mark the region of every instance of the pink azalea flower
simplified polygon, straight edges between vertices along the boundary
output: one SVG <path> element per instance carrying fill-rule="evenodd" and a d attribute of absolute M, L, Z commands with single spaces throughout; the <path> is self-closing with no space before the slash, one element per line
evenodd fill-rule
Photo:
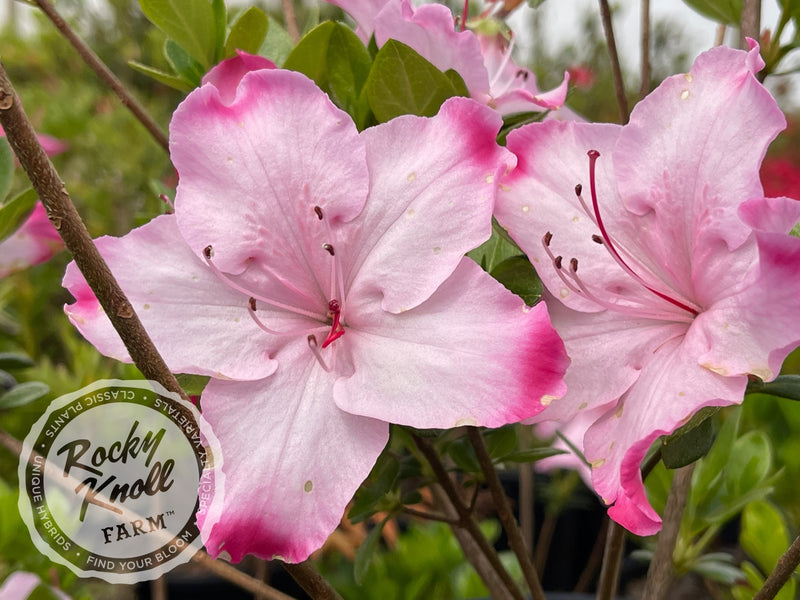
<path fill-rule="evenodd" d="M 701 407 L 741 403 L 749 373 L 770 381 L 778 374 L 783 359 L 800 341 L 800 240 L 786 235 L 800 216 L 800 203 L 784 198 L 765 199 L 757 174 L 767 146 L 786 122 L 774 100 L 752 74 L 764 66 L 754 42 L 749 52 L 718 47 L 700 56 L 689 73 L 671 77 L 636 107 L 627 126 L 549 121 L 519 129 L 508 136 L 508 147 L 519 157 L 518 167 L 501 184 L 495 215 L 528 254 L 546 286 L 553 323 L 564 340 L 573 363 L 566 376 L 569 393 L 535 418 L 568 421 L 584 411 L 601 410 L 583 439 L 584 454 L 592 465 L 593 487 L 610 507 L 610 516 L 635 533 L 648 536 L 660 529 L 660 519 L 646 499 L 639 468 L 652 441 L 679 428 Z"/>
<path fill-rule="evenodd" d="M 351 14 L 357 24 L 357 32 L 363 41 L 368 42 L 373 33 L 379 48 L 392 38 L 409 46 L 442 71 L 453 69 L 462 77 L 471 97 L 495 109 L 502 115 L 530 111 L 555 110 L 562 106 L 566 98 L 569 76 L 566 72 L 562 84 L 550 92 L 541 93 L 536 86 L 535 76 L 528 70 L 517 66 L 510 57 L 514 45 L 507 44 L 501 35 L 477 35 L 471 31 L 456 31 L 453 15 L 447 7 L 439 4 L 426 4 L 416 7 L 408 0 L 327 0 Z"/>
<path fill-rule="evenodd" d="M 23 225 L 7 238 L 0 242 L 0 278 L 5 277 L 17 271 L 39 264 L 48 260 L 63 248 L 63 242 L 48 218 L 45 208 L 41 203 L 37 203 L 33 211 Z"/>
<path fill-rule="evenodd" d="M 17 571 L 10 574 L 0 586 L 0 600 L 23 600 L 29 597 L 34 591 L 38 587 L 42 584 L 42 580 L 36 575 L 32 573 L 21 571 Z M 48 586 L 47 589 L 50 593 L 60 600 L 70 600 L 70 597 L 61 590 Z"/>
<path fill-rule="evenodd" d="M 69 146 L 66 142 L 45 134 L 37 134 L 37 138 L 48 156 L 54 156 L 67 150 Z M 5 137 L 5 133 L 1 126 L 0 129 L 0 137 Z"/>
<path fill-rule="evenodd" d="M 512 155 L 494 143 L 500 116 L 470 99 L 450 98 L 435 118 L 402 117 L 358 133 L 351 119 L 302 74 L 280 70 L 260 70 L 245 74 L 234 94 L 207 84 L 191 93 L 174 114 L 170 132 L 172 157 L 180 177 L 173 215 L 162 216 L 121 238 L 101 238 L 97 244 L 172 370 L 211 375 L 200 404 L 223 448 L 226 483 L 220 520 L 200 523 L 205 545 L 214 556 L 225 550 L 235 561 L 247 553 L 302 562 L 337 526 L 347 503 L 387 443 L 390 422 L 422 428 L 447 428 L 462 424 L 497 426 L 535 415 L 550 397 L 562 395 L 566 357 L 542 304 L 529 310 L 463 254 L 489 237 L 497 178 L 514 164 Z M 72 321 L 103 353 L 125 360 L 127 353 L 74 265 L 69 265 L 64 282 L 77 300 L 65 309 Z"/>

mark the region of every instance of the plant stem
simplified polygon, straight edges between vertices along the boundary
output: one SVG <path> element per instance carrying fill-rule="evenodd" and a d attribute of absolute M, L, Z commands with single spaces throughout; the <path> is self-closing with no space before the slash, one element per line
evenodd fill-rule
<path fill-rule="evenodd" d="M 445 468 L 432 445 L 425 439 L 411 433 L 413 439 L 431 467 L 438 481 L 457 513 L 460 521 L 460 526 L 467 530 L 515 600 L 523 600 L 522 593 L 500 561 L 495 551 L 481 531 L 474 515 L 464 503 L 457 491 Z"/>
<path fill-rule="evenodd" d="M 605 545 L 601 570 L 596 597 L 597 600 L 614 600 L 617 590 L 620 567 L 624 548 L 625 534 L 624 528 L 609 518 Z"/>
<path fill-rule="evenodd" d="M 475 452 L 488 486 L 492 495 L 499 519 L 505 531 L 511 548 L 517 557 L 527 584 L 531 592 L 533 600 L 545 600 L 544 592 L 537 573 L 531 558 L 530 552 L 525 544 L 521 531 L 512 511 L 507 497 L 502 487 L 480 431 L 477 427 L 469 426 L 466 431 Z"/>
<path fill-rule="evenodd" d="M 641 36 L 640 46 L 641 62 L 641 79 L 639 97 L 642 100 L 650 91 L 651 68 L 650 57 L 650 0 L 641 0 L 641 16 L 640 20 Z"/>
<path fill-rule="evenodd" d="M 457 525 L 461 522 L 456 518 L 451 518 L 443 515 L 417 510 L 403 505 L 402 512 L 405 514 L 423 519 L 441 522 L 453 525 Z"/>
<path fill-rule="evenodd" d="M 775 568 L 765 581 L 764 585 L 754 597 L 753 600 L 772 600 L 777 594 L 789 579 L 794 571 L 800 563 L 800 536 L 798 536 L 787 550 L 780 558 Z"/>
<path fill-rule="evenodd" d="M 740 27 L 740 47 L 744 49 L 748 49 L 746 38 L 751 38 L 759 42 L 760 34 L 760 26 L 761 0 L 743 0 Z"/>
<path fill-rule="evenodd" d="M 280 562 L 283 567 L 295 580 L 303 589 L 307 593 L 315 600 L 342 600 L 342 598 L 316 570 L 308 561 L 300 563 L 294 564 Z"/>
<path fill-rule="evenodd" d="M 659 534 L 654 554 L 648 572 L 643 596 L 643 600 L 661 600 L 665 598 L 670 585 L 675 574 L 673 556 L 680 529 L 680 525 L 690 489 L 694 463 L 675 470 L 666 505 L 661 532 Z"/>
<path fill-rule="evenodd" d="M 295 45 L 299 42 L 300 36 L 296 14 L 293 4 L 293 0 L 282 0 L 282 7 L 287 31 L 292 41 Z"/>
<path fill-rule="evenodd" d="M 621 68 L 616 46 L 610 9 L 608 0 L 599 0 L 601 16 L 611 63 L 616 95 L 620 113 L 621 123 L 626 124 L 629 118 L 629 110 L 622 77 Z"/>
<path fill-rule="evenodd" d="M 97 75 L 118 97 L 122 103 L 140 122 L 160 146 L 169 154 L 168 137 L 146 110 L 127 89 L 122 83 L 94 52 L 69 26 L 48 0 L 33 0 L 75 49 L 84 61 Z"/>
<path fill-rule="evenodd" d="M 293 600 L 290 596 L 284 594 L 262 582 L 247 575 L 226 562 L 214 559 L 202 550 L 198 550 L 193 556 L 191 561 L 202 565 L 209 571 L 250 592 L 259 594 L 268 600 Z M 22 453 L 23 447 L 22 442 L 4 430 L 0 429 L 0 446 L 4 447 L 14 454 L 18 459 Z"/>
<path fill-rule="evenodd" d="M 603 549 L 608 531 L 610 519 L 604 519 L 588 560 L 573 589 L 573 593 L 584 593 L 588 588 L 595 574 L 600 567 L 603 553 Z"/>
<path fill-rule="evenodd" d="M 4 68 L 0 64 L 0 124 L 6 132 L 7 139 L 45 207 L 50 220 L 71 253 L 78 267 L 120 336 L 134 363 L 146 378 L 161 383 L 166 389 L 178 393 L 188 402 L 187 397 L 157 351 L 131 305 L 100 254 L 72 202 L 64 184 L 36 138 L 35 132 L 23 109 Z"/>

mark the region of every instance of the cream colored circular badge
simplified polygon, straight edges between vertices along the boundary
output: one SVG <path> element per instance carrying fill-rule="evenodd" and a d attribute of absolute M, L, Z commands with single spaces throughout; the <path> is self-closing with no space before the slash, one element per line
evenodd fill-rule
<path fill-rule="evenodd" d="M 67 566 L 81 577 L 99 577 L 113 583 L 131 583 L 156 578 L 179 564 L 186 563 L 202 545 L 196 522 L 209 518 L 212 497 L 215 507 L 221 505 L 223 490 L 220 447 L 210 428 L 196 408 L 154 381 L 103 380 L 54 401 L 25 438 L 19 466 L 20 493 L 19 510 L 38 549 L 53 560 Z"/>

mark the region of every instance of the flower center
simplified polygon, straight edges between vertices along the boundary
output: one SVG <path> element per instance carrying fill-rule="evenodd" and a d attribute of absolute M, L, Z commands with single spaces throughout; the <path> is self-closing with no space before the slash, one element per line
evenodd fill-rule
<path fill-rule="evenodd" d="M 554 254 L 550 248 L 553 236 L 549 231 L 543 237 L 542 242 L 546 252 L 562 281 L 569 290 L 605 308 L 634 316 L 657 319 L 685 321 L 689 322 L 700 313 L 698 308 L 665 292 L 656 289 L 653 284 L 648 282 L 627 263 L 633 264 L 643 271 L 648 272 L 635 257 L 614 241 L 604 224 L 600 212 L 596 186 L 596 163 L 601 154 L 595 150 L 590 150 L 588 154 L 589 158 L 589 177 L 592 205 L 590 210 L 583 197 L 581 184 L 576 185 L 575 193 L 584 211 L 598 227 L 600 235 L 595 234 L 591 236 L 594 242 L 604 246 L 616 263 L 639 285 L 661 301 L 668 303 L 671 307 L 664 306 L 662 302 L 652 305 L 641 300 L 606 291 L 598 292 L 590 287 L 578 274 L 578 258 L 571 258 L 567 270 L 563 264 L 563 256 Z M 681 310 L 676 313 L 675 307 Z"/>
<path fill-rule="evenodd" d="M 330 242 L 324 242 L 321 248 L 331 256 L 330 294 L 326 312 L 318 313 L 253 292 L 219 269 L 213 260 L 214 250 L 210 244 L 203 249 L 203 256 L 207 265 L 224 284 L 248 297 L 247 308 L 249 315 L 259 328 L 270 335 L 279 336 L 290 336 L 306 334 L 309 348 L 321 366 L 326 371 L 330 371 L 331 367 L 322 356 L 321 351 L 343 336 L 346 332 L 343 325 L 343 303 L 336 297 L 345 298 L 343 278 L 334 247 Z M 268 326 L 257 316 L 258 302 L 279 310 L 320 322 L 319 325 L 306 326 L 287 331 L 279 331 Z M 308 297 L 308 295 L 274 271 L 267 264 L 259 265 L 274 279 L 294 295 Z M 313 210 L 318 219 L 325 224 L 327 239 L 333 239 L 330 227 L 320 206 L 314 206 Z M 321 344 L 318 344 L 316 332 L 323 333 L 329 325 L 330 329 Z"/>

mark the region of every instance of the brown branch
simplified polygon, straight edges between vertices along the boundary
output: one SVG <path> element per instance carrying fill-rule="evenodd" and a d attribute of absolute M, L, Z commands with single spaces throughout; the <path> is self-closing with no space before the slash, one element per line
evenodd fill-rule
<path fill-rule="evenodd" d="M 67 248 L 73 255 L 75 262 L 123 341 L 134 363 L 146 378 L 161 383 L 166 389 L 178 393 L 188 401 L 187 397 L 161 357 L 125 295 L 100 254 L 72 202 L 64 184 L 36 138 L 36 134 L 22 107 L 3 66 L 0 64 L 0 123 L 5 131 L 7 139 L 46 209 L 50 220 L 62 238 Z"/>
<path fill-rule="evenodd" d="M 790 578 L 800 563 L 800 536 L 798 536 L 787 550 L 780 558 L 773 572 L 769 575 L 761 589 L 754 597 L 753 600 L 772 600 L 783 587 Z"/>
<path fill-rule="evenodd" d="M 446 523 L 452 525 L 457 525 L 461 522 L 457 519 L 434 513 L 416 510 L 407 506 L 402 506 L 402 513 L 422 519 L 436 521 Z"/>
<path fill-rule="evenodd" d="M 307 593 L 315 600 L 342 600 L 341 596 L 336 592 L 324 578 L 320 575 L 308 561 L 300 563 L 294 564 L 280 562 L 284 568 L 295 580 L 303 589 Z"/>
<path fill-rule="evenodd" d="M 617 591 L 620 567 L 624 550 L 625 534 L 625 530 L 622 526 L 609 519 L 600 577 L 598 584 L 596 600 L 614 600 Z"/>
<path fill-rule="evenodd" d="M 740 28 L 740 47 L 744 49 L 748 49 L 746 38 L 748 37 L 758 41 L 760 37 L 760 26 L 761 0 L 743 0 Z"/>
<path fill-rule="evenodd" d="M 640 21 L 641 35 L 640 45 L 641 63 L 641 79 L 639 97 L 641 100 L 648 95 L 650 91 L 651 68 L 650 57 L 650 0 L 641 0 L 641 17 Z"/>
<path fill-rule="evenodd" d="M 467 530 L 515 600 L 523 600 L 522 594 L 518 587 L 500 561 L 498 556 L 481 531 L 474 515 L 464 503 L 457 491 L 445 468 L 432 445 L 427 440 L 412 433 L 412 437 L 430 465 L 438 481 L 457 513 L 460 520 L 460 526 Z"/>
<path fill-rule="evenodd" d="M 691 485 L 692 474 L 694 469 L 694 463 L 675 470 L 666 505 L 661 532 L 659 533 L 655 551 L 648 572 L 642 600 L 661 600 L 666 597 L 667 592 L 675 574 L 673 556 L 679 533 L 682 518 Z"/>
<path fill-rule="evenodd" d="M 488 486 L 492 495 L 499 519 L 507 536 L 510 547 L 517 557 L 527 584 L 531 592 L 533 600 L 545 600 L 544 592 L 528 548 L 525 544 L 520 528 L 514 516 L 507 497 L 502 487 L 480 431 L 477 427 L 468 426 L 467 435 L 474 450 Z"/>
<path fill-rule="evenodd" d="M 628 104 L 623 82 L 619 58 L 616 46 L 610 9 L 608 0 L 599 0 L 601 16 L 611 63 L 617 101 L 620 113 L 621 123 L 626 124 L 629 118 L 629 111 Z"/>
<path fill-rule="evenodd" d="M 165 151 L 169 152 L 168 137 L 141 104 L 134 98 L 123 84 L 93 51 L 69 26 L 48 0 L 33 0 L 75 49 L 84 61 L 97 75 L 118 97 L 122 103 L 140 122 L 155 140 Z"/>
<path fill-rule="evenodd" d="M 604 519 L 602 523 L 600 531 L 594 543 L 590 556 L 573 589 L 573 593 L 584 593 L 588 588 L 596 573 L 600 567 L 603 554 L 603 550 L 607 536 L 610 519 Z"/>
<path fill-rule="evenodd" d="M 294 11 L 293 0 L 282 0 L 282 6 L 286 27 L 293 44 L 297 44 L 300 39 L 300 34 L 295 9 Z"/>

